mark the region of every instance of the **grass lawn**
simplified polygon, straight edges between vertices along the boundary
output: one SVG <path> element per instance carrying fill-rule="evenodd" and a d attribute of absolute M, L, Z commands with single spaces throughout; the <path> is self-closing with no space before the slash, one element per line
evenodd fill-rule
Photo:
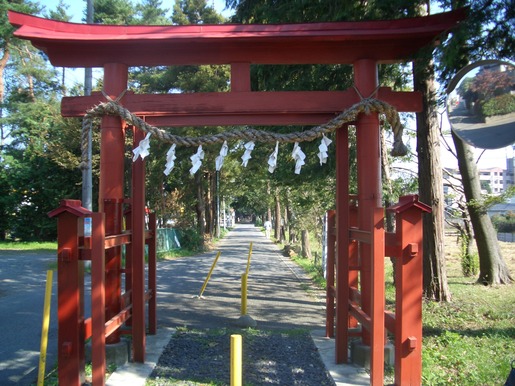
<path fill-rule="evenodd" d="M 448 280 L 453 300 L 449 303 L 423 302 L 423 385 L 504 385 L 509 374 L 511 361 L 515 360 L 515 285 L 494 286 L 490 287 L 475 284 L 475 277 L 464 277 L 461 273 L 458 249 L 455 238 L 446 237 L 446 251 Z M 503 257 L 510 269 L 511 274 L 515 279 L 515 243 L 501 243 Z"/>

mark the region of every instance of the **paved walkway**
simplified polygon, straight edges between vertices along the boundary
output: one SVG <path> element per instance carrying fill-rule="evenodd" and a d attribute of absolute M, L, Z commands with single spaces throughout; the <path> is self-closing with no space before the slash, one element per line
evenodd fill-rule
<path fill-rule="evenodd" d="M 145 365 L 131 363 L 118 369 L 108 380 L 107 385 L 144 385 L 147 377 L 157 362 L 163 349 L 168 343 L 175 328 L 185 326 L 192 328 L 215 328 L 236 326 L 240 315 L 240 294 L 241 274 L 245 272 L 250 243 L 254 243 L 248 285 L 248 313 L 257 323 L 257 327 L 265 329 L 298 328 L 309 329 L 326 365 L 337 385 L 369 385 L 369 376 L 361 369 L 351 365 L 334 365 L 334 340 L 324 338 L 325 314 L 325 304 L 324 293 L 312 287 L 309 280 L 299 268 L 287 258 L 282 256 L 276 245 L 269 240 L 254 225 L 238 224 L 219 244 L 215 251 L 197 256 L 158 263 L 158 335 L 147 337 L 147 356 Z M 221 256 L 204 293 L 204 299 L 198 299 L 200 290 L 218 250 L 222 251 Z"/>

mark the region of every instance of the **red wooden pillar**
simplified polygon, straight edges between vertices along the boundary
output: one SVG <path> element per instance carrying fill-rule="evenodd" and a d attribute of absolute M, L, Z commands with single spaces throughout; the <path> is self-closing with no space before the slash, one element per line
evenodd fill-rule
<path fill-rule="evenodd" d="M 334 316 L 335 294 L 335 253 L 336 243 L 335 222 L 336 212 L 333 210 L 328 210 L 326 216 L 327 216 L 326 231 L 327 249 L 326 272 L 326 338 L 334 338 Z"/>
<path fill-rule="evenodd" d="M 348 252 L 348 262 L 349 266 L 348 277 L 349 295 L 351 300 L 360 303 L 359 297 L 353 295 L 356 293 L 353 289 L 358 290 L 359 282 L 359 271 L 361 267 L 358 251 L 358 241 L 349 239 Z M 349 227 L 357 227 L 358 223 L 358 208 L 357 197 L 349 194 Z M 358 322 L 349 312 L 348 325 L 348 329 L 354 329 L 358 327 Z"/>
<path fill-rule="evenodd" d="M 60 207 L 50 212 L 49 217 L 58 217 L 58 248 L 57 252 L 58 262 L 58 368 L 59 385 L 81 386 L 85 379 L 84 374 L 85 363 L 84 346 L 85 335 L 84 326 L 84 264 L 79 259 L 79 237 L 83 235 L 84 224 L 82 219 L 91 214 L 89 210 L 82 208 L 80 200 L 62 200 Z"/>
<path fill-rule="evenodd" d="M 363 344 L 370 345 L 371 359 L 371 385 L 382 385 L 384 376 L 384 274 L 380 259 L 384 258 L 384 231 L 377 229 L 384 215 L 376 213 L 376 209 L 381 207 L 380 126 L 377 112 L 369 114 L 360 114 L 357 121 L 357 134 L 358 202 L 358 225 L 361 230 L 372 232 L 372 244 L 360 243 L 361 275 L 360 279 L 361 295 L 361 306 L 364 312 L 371 317 L 371 327 L 370 331 L 363 330 L 362 336 Z M 362 58 L 354 63 L 354 83 L 361 96 L 366 98 L 375 95 L 378 85 L 377 61 Z"/>
<path fill-rule="evenodd" d="M 149 218 L 149 230 L 152 237 L 147 241 L 148 249 L 148 289 L 150 293 L 150 297 L 148 307 L 148 326 L 149 334 L 154 335 L 157 333 L 157 256 L 156 254 L 157 250 L 157 232 L 156 213 L 150 213 Z"/>
<path fill-rule="evenodd" d="M 335 348 L 335 359 L 336 363 L 348 363 L 348 329 L 349 309 L 348 305 L 349 299 L 349 288 L 348 284 L 349 276 L 349 190 L 349 166 L 348 133 L 348 126 L 346 125 L 338 129 L 336 133 L 336 209 L 337 213 L 336 226 L 337 253 L 336 264 L 336 325 Z"/>
<path fill-rule="evenodd" d="M 369 314 L 371 318 L 370 333 L 371 337 L 370 346 L 371 347 L 370 372 L 371 385 L 383 385 L 384 375 L 384 356 L 385 334 L 385 322 L 384 318 L 385 304 L 384 271 L 384 241 L 385 237 L 384 230 L 384 212 L 383 208 L 376 208 L 372 213 L 372 221 L 371 254 L 372 258 L 371 275 L 371 313 Z"/>
<path fill-rule="evenodd" d="M 145 334 L 146 330 L 145 323 L 145 165 L 144 160 L 139 157 L 136 161 L 132 163 L 132 235 L 132 241 L 131 245 L 132 251 L 132 332 L 133 354 L 134 361 L 143 363 L 145 360 Z M 134 130 L 134 147 L 138 146 L 140 141 L 145 137 L 145 133 L 140 130 Z"/>
<path fill-rule="evenodd" d="M 106 343 L 105 330 L 105 233 L 104 221 L 105 215 L 102 213 L 92 213 L 92 223 L 91 254 L 92 258 L 91 265 L 91 299 L 92 339 L 92 383 L 96 386 L 105 385 L 106 361 L 105 345 Z"/>
<path fill-rule="evenodd" d="M 358 183 L 358 227 L 364 231 L 373 231 L 372 216 L 374 208 L 381 207 L 380 152 L 380 144 L 379 121 L 377 112 L 369 114 L 360 114 L 356 123 Z M 378 84 L 377 64 L 374 60 L 362 59 L 354 63 L 354 82 L 362 97 L 369 97 L 376 91 Z M 361 273 L 361 295 L 362 309 L 366 314 L 371 315 L 371 309 L 372 293 L 371 289 L 372 279 L 371 269 L 372 265 L 371 246 L 365 243 L 360 243 Z M 368 331 L 363 331 L 363 343 L 369 345 L 370 337 Z"/>
<path fill-rule="evenodd" d="M 125 294 L 129 296 L 126 297 L 126 303 L 122 306 L 125 307 L 130 303 L 132 304 L 132 284 L 133 280 L 132 269 L 132 247 L 130 246 L 126 246 L 125 253 L 125 270 L 124 268 L 125 276 Z M 127 209 L 124 211 L 125 225 L 125 230 L 132 233 L 132 205 L 129 205 Z M 132 317 L 125 321 L 125 326 L 132 327 Z"/>
<path fill-rule="evenodd" d="M 105 212 L 105 231 L 106 235 L 120 234 L 122 230 L 122 206 L 124 194 L 123 190 L 124 184 L 125 140 L 124 124 L 120 118 L 106 115 L 102 120 L 100 162 L 99 207 L 99 212 Z M 105 278 L 106 286 L 106 320 L 110 319 L 121 311 L 121 247 L 114 247 L 106 251 L 106 274 Z M 120 96 L 127 88 L 128 70 L 126 64 L 116 63 L 109 63 L 104 65 L 104 93 L 114 100 Z M 107 338 L 108 343 L 116 343 L 120 341 L 120 333 L 118 329 Z"/>
<path fill-rule="evenodd" d="M 422 343 L 422 314 L 423 272 L 422 249 L 423 229 L 422 218 L 423 212 L 431 212 L 430 207 L 418 201 L 418 195 L 400 197 L 399 203 L 387 209 L 396 212 L 396 227 L 397 243 L 401 249 L 401 256 L 395 259 L 396 269 L 396 300 L 395 323 L 395 385 L 421 385 L 422 363 L 421 353 Z"/>

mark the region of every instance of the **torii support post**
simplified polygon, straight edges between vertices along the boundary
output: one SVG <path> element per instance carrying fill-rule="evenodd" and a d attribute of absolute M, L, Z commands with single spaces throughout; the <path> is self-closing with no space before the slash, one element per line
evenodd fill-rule
<path fill-rule="evenodd" d="M 400 249 L 395 261 L 396 300 L 395 323 L 395 385 L 421 385 L 422 363 L 421 353 L 422 345 L 422 306 L 423 284 L 423 228 L 422 215 L 431 211 L 430 207 L 418 201 L 418 195 L 409 195 L 400 198 L 398 203 L 386 209 L 396 214 L 396 224 L 395 243 Z"/>
<path fill-rule="evenodd" d="M 99 212 L 105 213 L 105 231 L 107 236 L 121 233 L 123 212 L 122 207 L 124 195 L 123 189 L 124 185 L 125 139 L 124 125 L 119 117 L 105 116 L 102 120 L 100 162 L 99 207 Z M 106 320 L 110 319 L 121 311 L 121 247 L 114 247 L 106 251 L 106 275 L 105 279 L 106 287 Z M 112 99 L 116 99 L 126 90 L 128 75 L 128 66 L 118 63 L 109 63 L 104 65 L 104 93 Z M 107 343 L 118 343 L 120 339 L 120 333 L 118 329 L 107 338 Z"/>
<path fill-rule="evenodd" d="M 136 161 L 132 163 L 132 219 L 131 223 L 132 229 L 132 329 L 133 357 L 135 362 L 144 363 L 145 359 L 145 167 L 144 160 L 139 157 Z M 146 134 L 140 130 L 134 130 L 134 142 L 133 146 L 137 147 Z"/>
<path fill-rule="evenodd" d="M 92 212 L 82 207 L 80 200 L 62 200 L 60 206 L 48 214 L 50 218 L 57 217 L 58 221 L 58 248 L 57 252 L 58 262 L 58 370 L 59 384 L 64 385 L 77 386 L 82 385 L 85 379 L 85 364 L 84 341 L 85 337 L 84 314 L 84 264 L 79 259 L 79 238 L 84 235 L 84 217 L 89 217 Z"/>
<path fill-rule="evenodd" d="M 336 230 L 335 226 L 336 220 L 336 210 L 329 210 L 326 214 L 327 218 L 326 229 L 327 250 L 326 271 L 326 338 L 334 338 L 334 319 L 335 293 L 336 289 L 335 284 L 335 264 Z"/>
<path fill-rule="evenodd" d="M 106 362 L 106 355 L 105 346 L 106 342 L 105 311 L 105 215 L 102 213 L 92 213 L 91 258 L 91 309 L 92 331 L 91 340 L 92 380 L 92 384 L 96 386 L 101 386 L 105 385 Z"/>
<path fill-rule="evenodd" d="M 145 242 L 148 246 L 148 289 L 150 298 L 148 300 L 148 333 L 154 336 L 157 332 L 157 258 L 157 230 L 156 213 L 149 213 L 149 226 L 150 238 Z"/>
<path fill-rule="evenodd" d="M 349 195 L 349 189 L 348 185 L 349 177 L 349 159 L 348 126 L 346 125 L 337 130 L 336 135 L 336 179 L 337 183 L 336 188 L 336 243 L 337 247 L 336 268 L 336 321 L 335 344 L 335 360 L 337 364 L 348 362 L 348 338 L 347 323 L 349 316 L 348 302 L 349 296 L 349 288 L 348 284 L 349 272 Z"/>
<path fill-rule="evenodd" d="M 380 131 L 378 113 L 372 113 L 368 115 L 360 114 L 356 124 L 358 191 L 358 228 L 365 231 L 372 231 L 373 227 L 372 218 L 373 209 L 381 206 L 381 193 L 380 140 Z M 359 254 L 361 259 L 361 302 L 363 311 L 368 315 L 372 315 L 372 249 L 376 247 L 361 242 Z M 378 84 L 377 62 L 363 59 L 354 63 L 354 83 L 361 95 L 366 98 L 373 95 L 376 91 Z M 370 337 L 368 331 L 362 331 L 363 343 L 369 345 Z"/>

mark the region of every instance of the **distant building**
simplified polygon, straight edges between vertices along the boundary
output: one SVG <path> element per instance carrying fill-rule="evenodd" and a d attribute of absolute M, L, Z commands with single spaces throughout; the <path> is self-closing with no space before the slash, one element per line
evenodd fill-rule
<path fill-rule="evenodd" d="M 502 193 L 505 189 L 505 184 L 504 180 L 505 170 L 501 168 L 495 167 L 494 168 L 482 169 L 479 170 L 480 179 L 482 192 L 489 194 L 498 195 Z"/>
<path fill-rule="evenodd" d="M 507 158 L 506 162 L 507 164 L 507 169 L 505 170 L 504 179 L 503 178 L 504 184 L 504 190 L 507 190 L 508 187 L 513 186 L 515 185 L 515 157 L 511 157 L 513 158 Z"/>
<path fill-rule="evenodd" d="M 515 157 L 506 159 L 506 170 L 499 167 L 487 168 L 478 170 L 479 174 L 482 192 L 484 194 L 500 195 L 510 187 L 515 185 Z M 458 169 L 444 168 L 444 194 L 451 193 L 451 185 L 460 185 L 461 177 Z"/>

